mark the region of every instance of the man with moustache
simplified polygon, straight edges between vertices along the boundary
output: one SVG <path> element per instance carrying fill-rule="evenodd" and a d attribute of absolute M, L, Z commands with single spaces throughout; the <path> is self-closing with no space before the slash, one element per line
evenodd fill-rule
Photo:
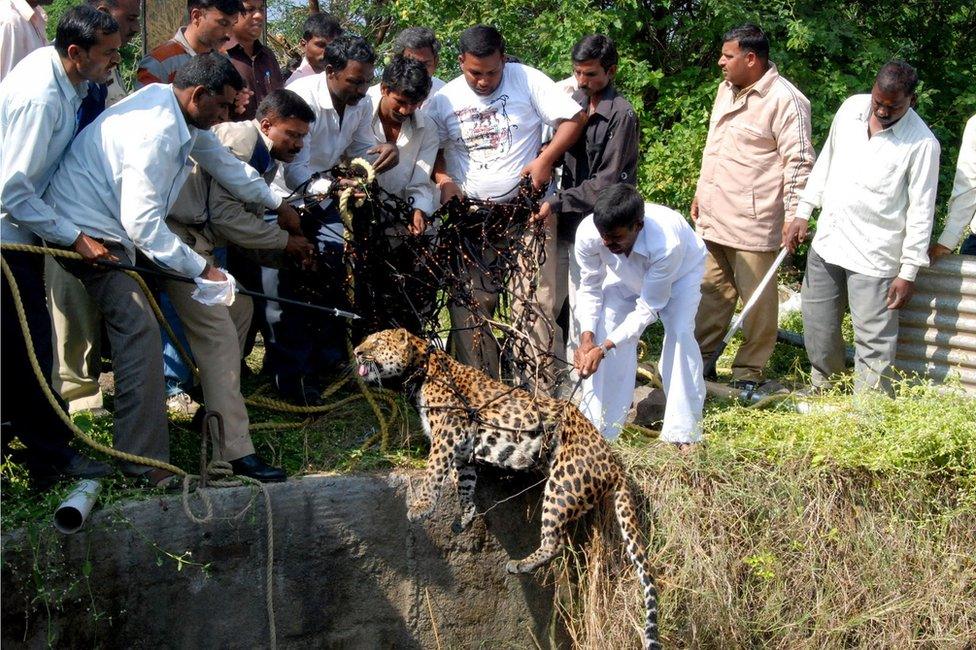
<path fill-rule="evenodd" d="M 515 197 L 521 178 L 528 175 L 537 190 L 546 188 L 551 181 L 554 165 L 578 138 L 584 126 L 585 114 L 575 102 L 540 71 L 518 63 L 506 62 L 504 38 L 493 26 L 477 25 L 464 31 L 459 40 L 459 59 L 462 75 L 445 85 L 425 109 L 438 126 L 444 156 L 438 160 L 434 176 L 443 203 L 458 195 L 505 202 Z M 465 280 L 477 304 L 477 314 L 462 304 L 450 304 L 453 350 L 461 362 L 486 371 L 493 377 L 499 377 L 499 348 L 490 327 L 481 322 L 484 316 L 492 316 L 498 303 L 500 288 L 495 286 L 476 261 L 469 260 L 465 269 Z M 532 330 L 527 333 L 535 352 L 541 357 L 553 352 L 551 336 L 556 324 L 544 314 L 536 318 Z M 520 270 L 513 282 L 523 293 L 530 279 L 528 270 Z M 554 126 L 555 132 L 548 146 L 540 152 L 544 125 Z M 506 244 L 497 242 L 473 242 L 473 247 L 491 257 L 490 247 Z M 538 388 L 549 391 L 549 376 L 542 376 Z M 535 299 L 543 305 L 552 301 L 538 292 Z M 526 308 L 520 301 L 516 308 Z M 494 260 L 484 259 L 489 266 Z"/>
<path fill-rule="evenodd" d="M 434 75 L 439 65 L 439 56 L 441 45 L 432 29 L 425 27 L 409 27 L 400 32 L 394 42 L 392 52 L 394 57 L 401 56 L 419 61 L 425 66 L 431 79 L 431 88 L 428 94 L 428 100 L 436 94 L 447 83 Z M 421 107 L 425 106 L 427 101 Z"/>
<path fill-rule="evenodd" d="M 284 86 L 283 75 L 274 53 L 260 41 L 266 24 L 266 7 L 265 0 L 243 0 L 243 11 L 233 28 L 232 37 L 226 45 L 226 53 L 252 93 L 242 111 L 235 114 L 234 120 L 249 121 L 254 119 L 258 105 L 271 92 Z"/>
<path fill-rule="evenodd" d="M 844 309 L 849 306 L 855 335 L 855 391 L 878 389 L 892 395 L 892 368 L 897 345 L 899 311 L 911 297 L 918 268 L 929 265 L 927 249 L 933 225 L 939 167 L 940 143 L 913 108 L 918 77 L 913 67 L 901 60 L 887 62 L 877 74 L 871 93 L 848 97 L 833 118 L 829 135 L 800 198 L 795 221 L 789 227 L 784 240 L 791 250 L 806 238 L 808 221 L 816 207 L 821 209 L 816 234 L 811 245 L 801 292 L 805 347 L 812 366 L 811 377 L 815 388 L 828 388 L 845 369 L 845 344 L 840 330 Z"/>
<path fill-rule="evenodd" d="M 141 60 L 137 71 L 135 85 L 137 89 L 152 83 L 172 83 L 178 70 L 194 56 L 210 52 L 220 52 L 229 40 L 234 26 L 243 11 L 242 0 L 187 0 L 187 11 L 189 18 L 187 25 L 178 29 L 173 38 L 154 48 Z"/>
<path fill-rule="evenodd" d="M 283 224 L 298 221 L 298 214 L 270 190 L 261 175 L 228 152 L 208 129 L 226 120 L 244 81 L 226 58 L 214 52 L 193 57 L 178 71 L 173 84 L 151 84 L 105 111 L 75 139 L 43 196 L 61 224 L 104 242 L 111 258 L 157 265 L 170 272 L 194 279 L 202 296 L 231 305 L 235 294 L 233 279 L 192 250 L 166 227 L 165 221 L 188 175 L 190 157 L 238 198 L 274 210 Z M 98 306 L 107 326 L 112 349 L 116 391 L 114 434 L 116 449 L 168 462 L 169 450 L 159 329 L 155 317 L 136 281 L 121 270 L 72 264 L 69 269 L 79 277 Z M 166 471 L 124 462 L 122 470 L 152 487 L 172 485 L 175 476 Z"/>
<path fill-rule="evenodd" d="M 77 118 L 83 100 L 92 85 L 106 82 L 120 61 L 119 50 L 121 43 L 118 25 L 112 17 L 84 5 L 69 9 L 58 22 L 55 45 L 38 49 L 25 56 L 0 84 L 0 236 L 4 243 L 39 245 L 42 240 L 56 246 L 71 248 L 89 262 L 110 257 L 108 249 L 62 217 L 41 199 L 73 138 L 77 136 Z M 61 475 L 72 477 L 96 477 L 109 473 L 109 467 L 84 458 L 67 445 L 73 435 L 53 410 L 35 379 L 6 278 L 3 283 L 2 330 L 4 349 L 2 357 L 2 437 L 5 456 L 11 439 L 16 436 L 25 448 L 14 453 L 27 467 L 32 479 L 42 488 Z M 44 256 L 24 252 L 4 251 L 3 258 L 18 286 L 36 357 L 46 378 L 50 378 L 53 361 L 51 326 L 44 292 Z"/>
<path fill-rule="evenodd" d="M 254 305 L 248 296 L 238 295 L 231 305 L 205 305 L 193 299 L 193 285 L 165 279 L 164 287 L 179 317 L 198 368 L 206 409 L 222 414 L 225 435 L 214 447 L 217 458 L 230 462 L 236 473 L 263 481 L 280 481 L 286 479 L 283 470 L 268 466 L 256 453 L 248 431 L 249 419 L 239 385 L 242 353 Z M 310 259 L 313 251 L 307 240 L 264 220 L 264 205 L 242 201 L 198 164 L 193 169 L 166 221 L 171 231 L 213 266 L 217 265 L 213 250 L 229 243 L 241 248 L 283 252 L 301 263 Z M 258 173 L 270 185 L 281 163 L 289 163 L 302 148 L 304 137 L 315 117 L 305 102 L 290 90 L 275 90 L 259 106 L 256 119 L 246 122 L 228 122 L 212 128 L 219 142 Z"/>
<path fill-rule="evenodd" d="M 309 16 L 306 20 L 303 27 L 303 34 L 299 44 L 303 54 L 301 62 L 286 81 L 286 86 L 302 78 L 324 72 L 326 64 L 325 59 L 325 52 L 328 45 L 336 38 L 343 35 L 344 31 L 338 20 L 329 14 L 321 13 L 316 13 Z"/>

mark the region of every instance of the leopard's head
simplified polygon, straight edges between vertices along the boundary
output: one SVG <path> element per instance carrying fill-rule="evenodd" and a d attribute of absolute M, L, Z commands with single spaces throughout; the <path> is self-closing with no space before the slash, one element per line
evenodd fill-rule
<path fill-rule="evenodd" d="M 367 381 L 373 382 L 400 377 L 411 371 L 422 359 L 423 342 L 403 328 L 385 330 L 371 334 L 354 349 L 358 374 Z"/>

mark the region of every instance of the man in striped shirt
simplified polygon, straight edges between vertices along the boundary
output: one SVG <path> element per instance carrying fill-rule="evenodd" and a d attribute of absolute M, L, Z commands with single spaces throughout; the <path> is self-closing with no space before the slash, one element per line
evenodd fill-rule
<path fill-rule="evenodd" d="M 726 33 L 718 64 L 726 78 L 719 87 L 712 112 L 699 180 L 690 214 L 708 248 L 701 303 L 696 321 L 696 335 L 703 357 L 709 358 L 722 340 L 738 301 L 747 302 L 773 263 L 782 244 L 783 225 L 794 218 L 798 197 L 814 164 L 809 102 L 769 61 L 769 40 L 759 27 L 747 24 Z M 776 343 L 778 302 L 776 284 L 769 283 L 743 324 L 744 341 L 732 363 L 732 382 L 743 387 L 755 387 L 762 379 L 763 371 Z"/>

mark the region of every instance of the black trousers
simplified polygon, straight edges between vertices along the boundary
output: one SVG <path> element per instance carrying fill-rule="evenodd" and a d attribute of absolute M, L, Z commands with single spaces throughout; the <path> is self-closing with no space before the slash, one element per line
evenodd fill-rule
<path fill-rule="evenodd" d="M 66 424 L 59 418 L 41 389 L 33 372 L 11 291 L 5 276 L 0 291 L 0 338 L 1 342 L 0 413 L 3 453 L 26 465 L 32 476 L 37 477 L 59 473 L 77 453 L 67 445 L 73 435 Z M 45 299 L 44 274 L 44 256 L 31 253 L 3 252 L 3 258 L 14 275 L 25 310 L 34 351 L 49 387 L 53 361 L 51 322 Z M 10 449 L 10 442 L 16 436 L 25 449 Z M 67 407 L 55 392 L 60 410 L 67 412 Z"/>

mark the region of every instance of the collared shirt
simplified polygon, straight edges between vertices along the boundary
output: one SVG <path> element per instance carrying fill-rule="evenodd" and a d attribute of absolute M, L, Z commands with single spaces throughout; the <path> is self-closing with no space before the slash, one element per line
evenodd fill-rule
<path fill-rule="evenodd" d="M 196 163 L 171 210 L 166 223 L 175 222 L 207 231 L 206 240 L 212 243 L 230 242 L 243 248 L 281 250 L 287 245 L 288 233 L 277 226 L 264 220 L 266 209 L 261 203 L 244 203 L 232 192 L 218 183 L 201 165 Z M 247 122 L 228 122 L 217 125 L 212 130 L 218 141 L 236 157 L 260 174 L 268 185 L 273 181 L 279 166 L 278 162 L 271 156 L 272 141 L 261 132 L 259 122 L 252 120 Z"/>
<path fill-rule="evenodd" d="M 439 145 L 439 138 L 436 126 L 429 119 L 422 110 L 418 110 L 402 124 L 396 142 L 399 152 L 399 161 L 395 167 L 377 175 L 376 180 L 383 189 L 411 203 L 414 208 L 422 210 L 428 216 L 434 212 L 434 195 L 431 174 Z M 387 141 L 379 113 L 381 94 L 380 83 L 369 89 L 366 101 L 370 101 L 371 113 L 370 124 L 371 142 L 362 144 L 359 150 L 353 152 L 353 156 L 363 156 L 367 149 Z"/>
<path fill-rule="evenodd" d="M 285 82 L 286 87 L 298 80 L 317 74 L 305 57 L 303 57 L 299 65 L 291 74 Z"/>
<path fill-rule="evenodd" d="M 643 229 L 639 233 L 629 256 L 612 254 L 604 244 L 591 215 L 582 220 L 576 235 L 575 253 L 581 274 L 576 296 L 575 315 L 583 332 L 595 332 L 603 313 L 603 297 L 605 288 L 616 287 L 635 297 L 636 306 L 607 337 L 615 345 L 636 340 L 648 325 L 657 320 L 659 312 L 666 307 L 671 297 L 673 283 L 689 273 L 700 273 L 706 253 L 704 242 L 697 236 L 681 214 L 664 206 L 646 203 Z"/>
<path fill-rule="evenodd" d="M 187 125 L 171 85 L 152 84 L 128 97 L 107 110 L 76 138 L 51 181 L 44 198 L 60 218 L 71 223 L 90 236 L 121 244 L 134 261 L 136 248 L 162 267 L 190 277 L 198 277 L 205 265 L 204 260 L 180 241 L 163 223 L 191 169 L 190 156 L 223 185 L 244 200 L 275 208 L 281 203 L 259 175 L 236 158 L 210 132 Z"/>
<path fill-rule="evenodd" d="M 827 140 L 800 197 L 796 218 L 808 219 L 816 207 L 822 208 L 812 246 L 826 262 L 860 274 L 882 278 L 897 276 L 913 282 L 920 267 L 929 265 L 927 250 L 933 224 L 938 177 L 940 146 L 936 138 L 912 108 L 894 125 L 869 137 L 868 131 L 872 100 L 870 95 L 855 95 L 844 102 L 834 117 Z"/>
<path fill-rule="evenodd" d="M 560 189 L 548 202 L 558 215 L 557 228 L 561 239 L 572 241 L 577 227 L 584 216 L 591 213 L 599 192 L 616 183 L 636 184 L 637 150 L 638 142 L 637 119 L 631 104 L 612 87 L 608 86 L 593 112 L 589 114 L 583 134 L 564 155 Z M 584 110 L 588 110 L 588 98 L 585 92 L 577 90 L 572 97 Z"/>
<path fill-rule="evenodd" d="M 0 82 L 4 79 L 22 59 L 35 50 L 44 47 L 48 44 L 46 33 L 47 15 L 41 6 L 32 7 L 24 0 L 0 0 Z"/>
<path fill-rule="evenodd" d="M 52 45 L 30 53 L 0 85 L 0 237 L 6 242 L 37 243 L 35 235 L 55 244 L 66 246 L 77 240 L 79 230 L 76 226 L 58 217 L 41 198 L 76 131 L 78 111 L 88 88 L 88 81 L 74 87 L 68 77 L 59 55 Z"/>
<path fill-rule="evenodd" d="M 463 76 L 448 82 L 434 97 L 425 110 L 438 127 L 445 158 L 446 171 L 460 186 L 465 195 L 479 199 L 505 200 L 515 194 L 524 168 L 537 157 L 542 141 L 542 131 L 545 124 L 555 127 L 559 122 L 577 117 L 581 108 L 569 95 L 558 90 L 552 80 L 539 70 L 517 63 L 505 63 L 501 83 L 490 95 L 482 96 L 472 90 Z"/>
<path fill-rule="evenodd" d="M 173 38 L 156 47 L 146 56 L 139 63 L 134 84 L 135 90 L 152 83 L 172 83 L 179 68 L 197 54 L 186 39 L 185 34 L 186 27 L 180 27 L 175 33 Z"/>
<path fill-rule="evenodd" d="M 769 67 L 760 79 L 748 87 L 739 88 L 726 81 L 719 85 L 710 117 L 708 136 L 703 153 L 701 170 L 696 189 L 698 208 L 697 231 L 706 240 L 739 250 L 754 251 L 772 251 L 781 248 L 784 220 L 793 220 L 799 195 L 814 164 L 815 154 L 811 138 L 811 110 L 809 100 L 769 62 Z"/>
<path fill-rule="evenodd" d="M 322 74 L 303 78 L 287 87 L 306 100 L 317 118 L 310 125 L 310 130 L 304 141 L 304 146 L 293 162 L 285 165 L 283 169 L 283 179 L 288 189 L 293 190 L 310 178 L 312 173 L 327 171 L 336 165 L 347 150 L 358 151 L 373 146 L 373 138 L 370 127 L 372 108 L 370 101 L 364 98 L 355 105 L 346 106 L 341 120 L 338 112 L 334 107 L 331 93 L 328 88 L 326 75 Z"/>
<path fill-rule="evenodd" d="M 117 65 L 112 72 L 112 76 L 107 85 L 107 94 L 105 103 L 106 107 L 110 107 L 128 95 L 128 91 Z"/>
<path fill-rule="evenodd" d="M 232 39 L 225 51 L 234 66 L 243 78 L 247 87 L 254 92 L 243 114 L 236 114 L 231 118 L 235 121 L 246 121 L 254 119 L 258 105 L 263 98 L 273 91 L 284 87 L 283 76 L 279 65 L 272 51 L 259 41 L 254 42 L 254 57 L 249 56 L 242 46 Z"/>
<path fill-rule="evenodd" d="M 958 245 L 968 221 L 971 232 L 976 233 L 976 114 L 967 121 L 962 139 L 944 230 L 939 238 L 938 243 L 952 250 Z"/>

